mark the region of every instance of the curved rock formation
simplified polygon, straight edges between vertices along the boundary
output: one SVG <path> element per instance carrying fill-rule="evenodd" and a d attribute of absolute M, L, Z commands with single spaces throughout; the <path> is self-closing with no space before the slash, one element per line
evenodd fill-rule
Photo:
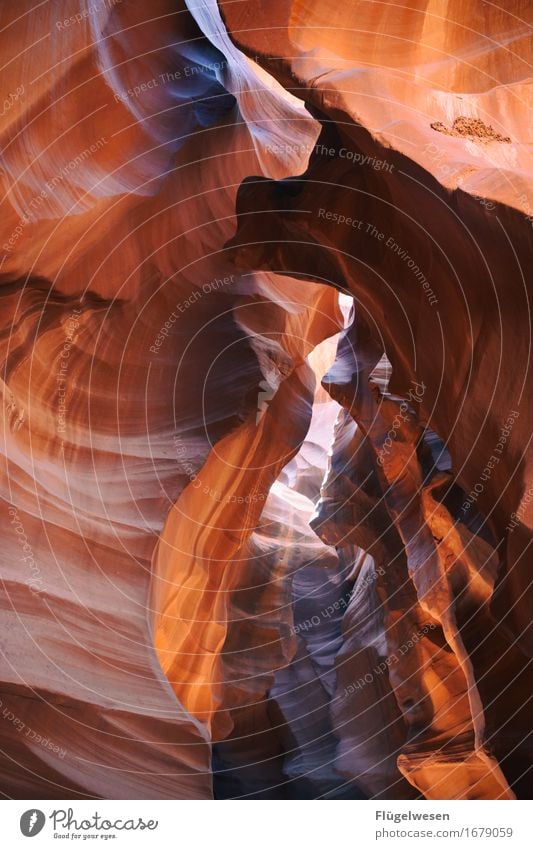
<path fill-rule="evenodd" d="M 0 36 L 6 97 L 0 114 L 1 384 L 4 401 L 2 497 L 5 529 L 1 556 L 0 792 L 14 798 L 511 798 L 530 794 L 531 595 L 528 562 L 532 523 L 529 351 L 531 340 L 528 265 L 532 244 L 531 164 L 525 116 L 530 106 L 530 3 L 515 0 L 506 7 L 468 2 L 393 4 L 320 0 L 179 1 L 33 4 L 7 1 Z"/>

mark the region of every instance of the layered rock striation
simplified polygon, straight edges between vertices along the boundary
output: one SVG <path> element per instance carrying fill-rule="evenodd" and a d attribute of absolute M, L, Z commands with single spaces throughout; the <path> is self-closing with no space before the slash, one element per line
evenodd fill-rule
<path fill-rule="evenodd" d="M 1 114 L 0 352 L 3 405 L 0 711 L 0 791 L 14 798 L 527 798 L 530 792 L 531 595 L 529 561 L 532 522 L 529 262 L 532 246 L 531 154 L 526 119 L 530 105 L 530 5 L 523 0 L 502 6 L 473 3 L 333 3 L 321 0 L 155 2 L 94 3 L 69 0 L 56 4 L 6 3 L 0 40 L 6 96 Z"/>

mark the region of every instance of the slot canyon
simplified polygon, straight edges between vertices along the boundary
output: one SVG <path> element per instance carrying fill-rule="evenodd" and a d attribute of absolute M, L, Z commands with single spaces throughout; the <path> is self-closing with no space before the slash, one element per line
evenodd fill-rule
<path fill-rule="evenodd" d="M 5 0 L 1 7 L 0 385 L 3 397 L 0 582 L 0 788 L 3 799 L 528 800 L 533 791 L 531 542 L 533 524 L 531 319 L 533 225 L 532 92 L 532 4 L 526 0 L 345 0 L 44 0 Z"/>

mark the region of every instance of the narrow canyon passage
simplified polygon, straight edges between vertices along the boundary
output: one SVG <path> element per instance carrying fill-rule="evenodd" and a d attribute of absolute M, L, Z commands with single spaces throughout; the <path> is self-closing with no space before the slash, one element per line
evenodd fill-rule
<path fill-rule="evenodd" d="M 131 0 L 5 1 L 0 29 L 4 102 L 0 112 L 0 387 L 3 398 L 0 583 L 0 791 L 7 799 L 142 800 L 508 800 L 532 798 L 531 548 L 533 521 L 531 370 L 532 149 L 527 118 L 531 105 L 531 3 L 496 3 L 296 0 Z"/>

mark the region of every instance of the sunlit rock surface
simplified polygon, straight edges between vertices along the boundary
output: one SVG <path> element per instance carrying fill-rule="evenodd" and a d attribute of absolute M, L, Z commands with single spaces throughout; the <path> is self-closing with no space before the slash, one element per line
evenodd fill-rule
<path fill-rule="evenodd" d="M 530 796 L 531 607 L 529 570 L 532 514 L 529 272 L 532 244 L 531 146 L 529 142 L 531 4 L 522 0 L 498 6 L 473 2 L 392 4 L 317 0 L 215 0 L 28 3 L 5 0 L 0 30 L 4 100 L 0 113 L 1 388 L 3 397 L 0 706 L 0 793 L 14 798 L 509 798 Z"/>

